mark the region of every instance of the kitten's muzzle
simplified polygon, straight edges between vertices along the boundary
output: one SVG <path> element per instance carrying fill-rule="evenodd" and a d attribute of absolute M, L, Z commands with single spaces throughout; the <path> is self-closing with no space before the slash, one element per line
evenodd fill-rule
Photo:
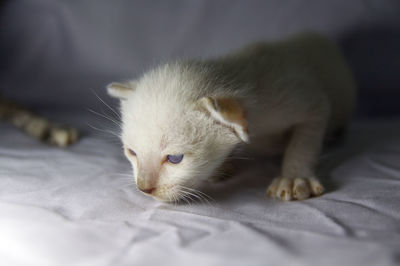
<path fill-rule="evenodd" d="M 153 194 L 156 190 L 159 176 L 158 172 L 148 170 L 143 172 L 139 170 L 139 174 L 136 182 L 138 189 L 146 194 Z"/>
<path fill-rule="evenodd" d="M 137 184 L 138 189 L 146 194 L 150 194 L 154 193 L 157 188 L 155 184 L 152 182 L 146 182 L 146 181 L 142 179 L 138 179 Z"/>
<path fill-rule="evenodd" d="M 156 187 L 154 187 L 147 189 L 139 187 L 138 187 L 140 191 L 141 191 L 147 194 L 152 194 L 156 189 Z"/>

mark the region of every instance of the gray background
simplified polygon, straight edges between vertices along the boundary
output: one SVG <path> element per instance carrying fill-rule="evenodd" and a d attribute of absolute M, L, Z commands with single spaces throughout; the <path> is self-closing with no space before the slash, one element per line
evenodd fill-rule
<path fill-rule="evenodd" d="M 400 115 L 400 109 L 397 102 L 400 98 L 400 0 L 345 0 L 323 1 L 318 0 L 262 1 L 230 1 L 182 0 L 164 1 L 84 0 L 13 0 L 4 2 L 0 17 L 0 92 L 6 96 L 22 102 L 34 108 L 80 108 L 97 106 L 99 102 L 91 90 L 115 104 L 105 95 L 104 86 L 111 81 L 137 77 L 146 70 L 159 63 L 172 58 L 197 56 L 202 57 L 223 54 L 255 40 L 273 40 L 306 30 L 314 30 L 335 39 L 340 45 L 353 69 L 360 88 L 358 114 L 362 116 L 379 116 Z"/>

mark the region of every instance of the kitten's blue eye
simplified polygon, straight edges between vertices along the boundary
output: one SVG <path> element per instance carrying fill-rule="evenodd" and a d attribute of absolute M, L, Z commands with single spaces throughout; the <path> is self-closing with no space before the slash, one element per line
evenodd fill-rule
<path fill-rule="evenodd" d="M 184 156 L 185 155 L 181 154 L 179 155 L 167 155 L 167 160 L 172 163 L 175 164 L 177 164 L 181 162 Z"/>
<path fill-rule="evenodd" d="M 136 156 L 136 154 L 132 149 L 128 149 L 128 151 L 132 156 Z"/>

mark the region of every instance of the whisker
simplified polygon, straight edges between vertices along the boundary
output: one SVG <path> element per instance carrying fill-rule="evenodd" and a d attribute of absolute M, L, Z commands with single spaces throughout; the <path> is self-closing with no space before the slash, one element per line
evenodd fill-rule
<path fill-rule="evenodd" d="M 122 183 L 126 183 L 126 184 L 130 183 L 134 184 L 136 183 L 132 181 L 134 180 L 126 179 L 120 179 L 116 180 L 117 182 Z"/>
<path fill-rule="evenodd" d="M 181 199 L 191 206 L 191 204 L 189 200 L 188 200 L 186 195 L 183 193 L 182 193 L 178 196 L 180 196 L 180 200 Z"/>
<path fill-rule="evenodd" d="M 121 117 L 119 113 L 108 104 L 92 89 L 91 88 L 92 93 L 106 106 L 120 119 L 121 119 Z"/>
<path fill-rule="evenodd" d="M 197 198 L 200 202 L 208 204 L 212 206 L 214 205 L 210 202 L 210 200 L 214 202 L 216 201 L 210 197 L 210 196 L 205 193 L 195 189 L 190 188 L 180 185 L 179 186 L 181 190 L 182 191 L 193 196 Z"/>
<path fill-rule="evenodd" d="M 194 193 L 193 193 L 186 191 L 187 194 L 194 197 L 196 199 L 202 203 L 206 203 L 208 202 L 204 202 L 202 197 L 198 195 L 197 195 Z"/>
<path fill-rule="evenodd" d="M 120 122 L 115 120 L 114 119 L 103 114 L 97 112 L 89 108 L 87 108 L 88 111 L 99 116 L 104 118 L 112 122 L 118 126 L 119 127 L 121 127 Z"/>
<path fill-rule="evenodd" d="M 173 202 L 172 200 L 172 202 L 175 207 L 176 205 L 176 198 L 174 194 L 172 194 L 169 199 L 170 201 L 172 197 Z"/>
<path fill-rule="evenodd" d="M 248 157 L 229 157 L 229 159 L 238 160 L 256 160 L 254 158 Z"/>
<path fill-rule="evenodd" d="M 192 191 L 200 194 L 201 195 L 202 195 L 210 200 L 212 200 L 214 203 L 215 201 L 212 197 L 205 193 L 199 190 L 183 186 L 181 186 L 181 187 L 190 191 Z"/>
<path fill-rule="evenodd" d="M 131 187 L 137 185 L 135 184 L 131 184 L 127 183 L 129 184 L 121 184 L 118 186 L 116 187 L 120 189 Z"/>
<path fill-rule="evenodd" d="M 116 133 L 109 130 L 104 130 L 96 127 L 88 123 L 87 124 L 88 126 L 95 130 L 97 130 L 101 132 L 110 134 L 118 138 L 119 140 L 121 136 Z"/>
<path fill-rule="evenodd" d="M 132 178 L 133 178 L 133 175 L 131 174 L 115 173 L 111 173 L 114 175 L 122 176 L 126 176 Z"/>
<path fill-rule="evenodd" d="M 116 179 L 115 182 L 126 183 L 130 183 L 135 184 L 137 183 L 133 181 L 135 180 L 129 179 L 124 179 L 118 178 L 120 179 Z"/>

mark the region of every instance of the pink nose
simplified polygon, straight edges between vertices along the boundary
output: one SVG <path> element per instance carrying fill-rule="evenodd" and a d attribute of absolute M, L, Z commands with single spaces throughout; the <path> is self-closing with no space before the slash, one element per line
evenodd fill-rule
<path fill-rule="evenodd" d="M 149 189 L 145 189 L 139 188 L 141 191 L 147 194 L 152 194 L 156 189 L 157 188 L 153 187 Z"/>

